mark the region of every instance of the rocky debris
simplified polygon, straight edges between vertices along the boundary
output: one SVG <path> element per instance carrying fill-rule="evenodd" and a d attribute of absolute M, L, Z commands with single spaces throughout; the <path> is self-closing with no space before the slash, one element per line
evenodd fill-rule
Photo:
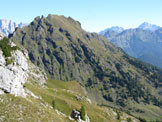
<path fill-rule="evenodd" d="M 84 99 L 87 103 L 91 104 L 93 102 L 86 96 L 81 96 L 75 95 L 75 99 L 78 101 L 83 101 Z"/>
<path fill-rule="evenodd" d="M 61 116 L 68 117 L 63 113 L 61 112 L 56 109 L 57 110 L 55 110 L 58 115 L 63 115 Z"/>
<path fill-rule="evenodd" d="M 37 96 L 27 89 L 25 89 L 25 92 L 27 96 L 30 96 L 36 99 L 42 99 L 42 98 Z"/>
<path fill-rule="evenodd" d="M 18 50 L 12 52 L 12 57 L 14 58 L 14 62 L 12 64 L 6 65 L 5 56 L 4 58 L 3 53 L 4 52 L 0 51 L 0 93 L 10 93 L 15 95 L 16 96 L 26 96 L 23 86 L 26 81 L 28 76 L 27 71 L 28 73 L 28 64 L 26 59 L 22 52 Z"/>
<path fill-rule="evenodd" d="M 77 101 L 82 101 L 83 100 L 83 96 L 78 96 L 76 95 L 75 97 Z"/>
<path fill-rule="evenodd" d="M 81 112 L 76 110 L 72 110 L 72 112 L 69 118 L 71 120 L 75 120 L 75 122 L 90 122 L 90 120 L 88 116 L 87 115 L 86 113 L 86 120 L 85 121 L 81 119 Z"/>
<path fill-rule="evenodd" d="M 87 102 L 90 104 L 92 104 L 92 101 L 88 98 L 86 98 Z"/>

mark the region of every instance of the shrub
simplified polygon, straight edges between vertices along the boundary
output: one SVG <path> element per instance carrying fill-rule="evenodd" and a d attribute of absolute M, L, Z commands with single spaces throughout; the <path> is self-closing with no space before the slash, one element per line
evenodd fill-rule
<path fill-rule="evenodd" d="M 56 107 L 56 105 L 55 100 L 52 100 L 52 106 L 54 110 Z"/>
<path fill-rule="evenodd" d="M 16 50 L 20 49 L 20 48 L 16 46 L 12 47 L 11 47 L 9 43 L 9 39 L 5 37 L 5 39 L 4 37 L 1 41 L 0 39 L 0 47 L 2 50 L 4 57 L 5 55 L 6 65 L 12 64 L 14 61 L 14 59 L 13 58 L 9 58 L 7 57 L 11 57 L 11 52 L 12 50 Z"/>
<path fill-rule="evenodd" d="M 127 118 L 127 122 L 133 122 L 131 118 Z"/>
<path fill-rule="evenodd" d="M 10 45 L 9 44 L 9 39 L 5 37 L 5 39 L 4 37 L 1 41 L 0 39 L 0 48 L 2 49 L 3 53 L 4 56 L 7 57 L 11 57 L 11 51 L 12 49 Z"/>
<path fill-rule="evenodd" d="M 117 110 L 116 109 L 117 117 L 116 116 L 117 120 L 120 120 L 120 112 Z"/>
<path fill-rule="evenodd" d="M 86 120 L 85 116 L 86 112 L 85 114 L 85 109 L 83 105 L 82 104 L 81 111 L 81 119 L 85 121 Z"/>
<path fill-rule="evenodd" d="M 21 49 L 17 46 L 11 47 L 9 43 L 9 39 L 5 37 L 5 39 L 4 37 L 1 41 L 0 39 L 0 48 L 2 49 L 3 53 L 4 56 L 7 57 L 11 57 L 11 51 L 13 50 L 17 50 Z"/>
<path fill-rule="evenodd" d="M 78 63 L 82 60 L 77 56 L 75 58 L 75 62 Z"/>
<path fill-rule="evenodd" d="M 11 59 L 7 58 L 5 59 L 6 61 L 6 65 L 12 64 L 14 61 L 14 59 L 12 57 Z"/>
<path fill-rule="evenodd" d="M 148 122 L 143 118 L 139 117 L 140 122 Z"/>

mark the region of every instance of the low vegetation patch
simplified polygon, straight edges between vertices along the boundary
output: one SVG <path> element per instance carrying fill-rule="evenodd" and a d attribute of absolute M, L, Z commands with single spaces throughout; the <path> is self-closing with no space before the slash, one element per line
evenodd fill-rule
<path fill-rule="evenodd" d="M 14 62 L 14 59 L 12 58 L 8 58 L 11 57 L 11 52 L 14 50 L 16 50 L 20 48 L 16 46 L 11 47 L 11 45 L 9 43 L 9 39 L 5 37 L 5 39 L 4 37 L 1 41 L 0 39 L 0 47 L 2 50 L 4 57 L 5 55 L 6 64 L 8 65 Z"/>

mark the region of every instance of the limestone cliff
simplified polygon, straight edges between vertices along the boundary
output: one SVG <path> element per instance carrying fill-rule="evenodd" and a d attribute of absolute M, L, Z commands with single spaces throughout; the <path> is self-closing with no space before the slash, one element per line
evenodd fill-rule
<path fill-rule="evenodd" d="M 26 83 L 29 78 L 29 76 L 33 79 L 37 80 L 38 79 L 40 85 L 44 84 L 46 78 L 42 72 L 40 72 L 38 68 L 30 63 L 27 59 L 28 57 L 28 53 L 25 51 L 24 51 L 21 49 L 12 50 L 11 52 L 11 56 L 9 57 L 5 57 L 3 50 L 3 49 L 0 48 L 0 94 L 7 93 L 13 94 L 16 96 L 26 96 L 26 95 L 24 87 L 25 81 Z M 15 45 L 15 44 L 10 42 L 9 46 L 14 47 Z M 8 46 L 7 50 L 9 48 Z M 30 68 L 29 65 L 29 63 L 30 64 Z M 34 70 L 33 68 L 34 66 Z"/>
<path fill-rule="evenodd" d="M 18 95 L 24 96 L 25 95 L 24 91 L 23 86 L 27 79 L 28 74 L 27 76 L 28 66 L 27 61 L 25 57 L 22 52 L 21 52 L 17 50 L 12 53 L 13 58 L 14 56 L 15 61 L 11 64 L 7 66 L 6 67 L 6 62 L 4 57 L 2 51 L 0 51 L 0 89 L 1 93 L 5 92 L 9 93 L 14 94 L 17 96 Z"/>

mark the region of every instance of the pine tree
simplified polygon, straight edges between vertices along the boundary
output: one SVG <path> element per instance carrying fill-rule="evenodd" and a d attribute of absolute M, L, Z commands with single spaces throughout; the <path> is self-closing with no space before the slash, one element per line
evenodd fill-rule
<path fill-rule="evenodd" d="M 56 105 L 55 100 L 52 100 L 52 106 L 54 110 L 56 107 Z"/>
<path fill-rule="evenodd" d="M 86 115 L 84 106 L 82 104 L 81 111 L 81 119 L 85 121 L 86 120 L 85 115 Z"/>

